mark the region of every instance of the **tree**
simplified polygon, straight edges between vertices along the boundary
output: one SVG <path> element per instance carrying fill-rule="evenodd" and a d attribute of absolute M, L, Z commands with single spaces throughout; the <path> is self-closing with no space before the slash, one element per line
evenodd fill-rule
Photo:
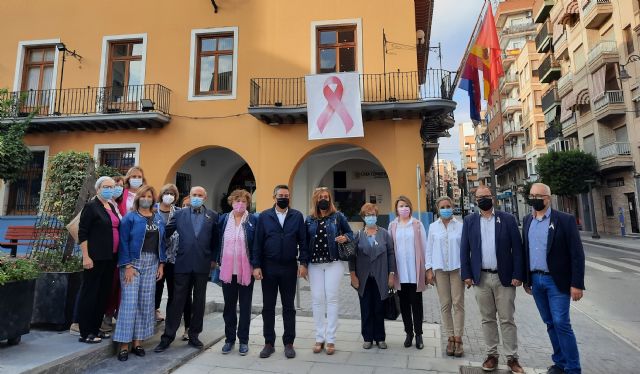
<path fill-rule="evenodd" d="M 8 93 L 6 89 L 0 89 L 0 180 L 7 182 L 16 181 L 32 158 L 31 150 L 24 144 L 24 138 L 26 131 L 34 114 L 20 120 L 15 120 L 12 115 L 12 107 L 16 104 Z"/>
<path fill-rule="evenodd" d="M 588 186 L 584 180 L 595 180 L 598 175 L 598 164 L 596 158 L 592 155 L 579 150 L 570 150 L 572 151 L 553 152 L 540 156 L 538 160 L 537 170 L 542 182 L 548 185 L 553 193 L 560 196 L 570 196 L 588 192 Z"/>

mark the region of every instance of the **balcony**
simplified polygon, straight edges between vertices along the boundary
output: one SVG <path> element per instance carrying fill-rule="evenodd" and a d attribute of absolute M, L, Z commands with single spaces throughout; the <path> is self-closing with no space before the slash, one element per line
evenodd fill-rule
<path fill-rule="evenodd" d="M 536 49 L 538 53 L 544 53 L 548 52 L 550 48 L 552 43 L 553 31 L 550 21 L 547 21 L 541 26 L 540 30 L 536 36 L 535 41 Z"/>
<path fill-rule="evenodd" d="M 550 111 L 555 109 L 556 107 L 560 105 L 560 98 L 558 94 L 557 86 L 554 84 L 546 90 L 541 99 L 542 109 L 545 114 Z"/>
<path fill-rule="evenodd" d="M 455 73 L 438 69 L 428 69 L 420 76 L 419 72 L 397 72 L 382 74 L 359 74 L 362 115 L 365 121 L 390 119 L 395 118 L 409 119 L 422 118 L 428 113 L 437 114 L 444 114 L 452 112 L 456 104 L 451 100 L 453 92 L 453 77 Z M 285 123 L 307 123 L 307 111 L 305 77 L 299 78 L 251 78 L 250 83 L 250 99 L 248 113 L 260 120 L 271 125 L 277 125 Z"/>
<path fill-rule="evenodd" d="M 619 63 L 619 54 L 616 42 L 614 41 L 604 40 L 595 45 L 595 46 L 588 54 L 588 63 L 589 71 L 592 73 L 605 64 L 610 63 Z"/>
<path fill-rule="evenodd" d="M 524 135 L 524 130 L 523 132 L 522 128 L 519 123 L 510 122 L 506 122 L 503 126 L 503 133 L 504 139 L 505 141 L 512 137 L 516 137 Z"/>
<path fill-rule="evenodd" d="M 533 5 L 534 22 L 539 23 L 543 23 L 547 19 L 552 8 L 555 2 L 554 0 L 536 0 Z"/>
<path fill-rule="evenodd" d="M 508 49 L 502 55 L 503 71 L 507 71 L 511 64 L 513 64 L 516 60 L 521 50 L 519 49 Z"/>
<path fill-rule="evenodd" d="M 610 0 L 588 0 L 586 4 L 583 8 L 583 24 L 586 29 L 599 29 L 612 15 L 612 5 Z"/>
<path fill-rule="evenodd" d="M 577 131 L 576 120 L 576 114 L 572 112 L 571 116 L 568 117 L 561 122 L 562 130 L 562 134 L 566 137 L 567 137 Z"/>
<path fill-rule="evenodd" d="M 605 122 L 613 118 L 620 116 L 624 116 L 626 112 L 626 109 L 624 101 L 623 91 L 619 90 L 613 91 L 605 91 L 604 94 L 597 98 L 595 98 L 593 102 L 594 106 L 593 114 L 595 119 L 601 122 Z"/>
<path fill-rule="evenodd" d="M 526 21 L 519 24 L 510 25 L 502 29 L 500 33 L 501 36 L 512 35 L 533 31 L 536 29 L 536 24 L 531 21 Z"/>
<path fill-rule="evenodd" d="M 553 38 L 553 42 L 554 57 L 557 59 L 561 59 L 568 56 L 568 52 L 567 33 L 563 28 L 562 33 L 558 35 L 558 32 L 554 32 Z"/>
<path fill-rule="evenodd" d="M 601 146 L 598 150 L 598 155 L 599 166 L 601 171 L 605 170 L 610 171 L 617 169 L 629 168 L 633 167 L 633 160 L 631 154 L 630 143 L 626 142 L 615 142 Z"/>
<path fill-rule="evenodd" d="M 502 82 L 501 87 L 501 93 L 505 94 L 515 87 L 517 87 L 519 83 L 518 80 L 517 76 L 513 75 L 506 75 L 505 77 L 501 78 Z"/>
<path fill-rule="evenodd" d="M 558 92 L 558 96 L 563 97 L 567 95 L 573 88 L 573 75 L 570 71 L 560 77 L 557 82 Z"/>
<path fill-rule="evenodd" d="M 539 64 L 538 72 L 541 83 L 549 83 L 556 80 L 560 77 L 561 73 L 560 63 L 553 57 L 551 53 L 548 53 L 546 57 L 540 65 Z"/>
<path fill-rule="evenodd" d="M 545 141 L 547 143 L 549 143 L 558 138 L 562 136 L 562 133 L 560 129 L 555 125 L 551 125 L 544 131 Z"/>
<path fill-rule="evenodd" d="M 517 99 L 509 98 L 507 99 L 502 100 L 502 112 L 505 114 L 511 114 L 522 109 L 519 101 Z"/>
<path fill-rule="evenodd" d="M 12 104 L 9 112 L 11 117 L 5 121 L 18 117 L 25 117 L 32 113 L 34 114 L 28 132 L 78 131 L 99 131 L 133 129 L 159 128 L 170 122 L 170 90 L 159 84 L 149 84 L 120 87 L 96 87 L 21 91 L 5 93 L 0 99 L 9 99 Z"/>
<path fill-rule="evenodd" d="M 554 110 L 551 110 L 545 113 L 544 114 L 545 124 L 549 124 L 559 120 L 560 106 L 555 106 Z"/>

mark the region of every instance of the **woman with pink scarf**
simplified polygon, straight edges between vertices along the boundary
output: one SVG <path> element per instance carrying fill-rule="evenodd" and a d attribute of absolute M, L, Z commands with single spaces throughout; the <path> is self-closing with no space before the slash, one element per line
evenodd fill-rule
<path fill-rule="evenodd" d="M 251 206 L 251 194 L 245 190 L 239 189 L 234 191 L 229 195 L 228 202 L 233 208 L 232 212 L 223 214 L 220 218 L 220 228 L 221 240 L 220 251 L 218 255 L 224 302 L 223 316 L 225 323 L 225 343 L 222 349 L 222 354 L 229 354 L 232 350 L 237 336 L 239 340 L 239 354 L 245 356 L 249 351 L 248 345 L 251 308 L 254 280 L 252 276 L 253 269 L 250 264 L 250 254 L 253 243 L 257 219 L 254 215 L 250 214 L 247 208 Z M 240 307 L 240 317 L 238 322 L 236 310 L 238 303 Z"/>

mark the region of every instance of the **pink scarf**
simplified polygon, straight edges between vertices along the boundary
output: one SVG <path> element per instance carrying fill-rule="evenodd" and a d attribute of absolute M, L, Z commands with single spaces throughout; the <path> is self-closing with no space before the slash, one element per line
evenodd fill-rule
<path fill-rule="evenodd" d="M 252 269 L 247 255 L 244 229 L 243 225 L 248 218 L 248 212 L 245 212 L 241 220 L 241 224 L 236 226 L 235 219 L 232 212 L 229 214 L 223 238 L 223 250 L 222 263 L 220 273 L 220 279 L 225 283 L 231 283 L 234 272 L 234 266 L 237 262 L 237 280 L 240 285 L 247 286 L 251 283 Z"/>

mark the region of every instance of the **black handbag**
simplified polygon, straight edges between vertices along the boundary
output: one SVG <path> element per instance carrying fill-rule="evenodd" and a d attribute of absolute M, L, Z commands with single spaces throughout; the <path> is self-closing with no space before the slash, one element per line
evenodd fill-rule
<path fill-rule="evenodd" d="M 356 249 L 355 242 L 356 241 L 352 240 L 344 243 L 337 243 L 338 247 L 338 256 L 341 261 L 348 261 L 354 259 L 356 255 Z M 343 233 L 339 233 L 339 236 L 343 235 Z M 337 219 L 335 224 L 338 225 Z"/>
<path fill-rule="evenodd" d="M 400 314 L 400 304 L 399 297 L 394 289 L 390 289 L 388 293 L 388 297 L 384 301 L 384 318 L 388 320 L 396 320 Z"/>

